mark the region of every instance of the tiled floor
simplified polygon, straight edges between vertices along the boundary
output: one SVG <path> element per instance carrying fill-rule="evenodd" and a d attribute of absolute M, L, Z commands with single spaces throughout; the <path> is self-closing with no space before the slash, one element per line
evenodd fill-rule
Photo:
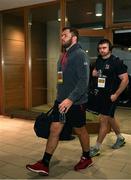
<path fill-rule="evenodd" d="M 71 141 L 61 141 L 52 159 L 50 169 L 50 174 L 48 177 L 44 177 L 31 172 L 28 172 L 25 168 L 25 164 L 34 162 L 37 160 L 41 159 L 45 146 L 46 140 L 36 137 L 33 130 L 33 123 L 35 122 L 29 120 L 25 120 L 0 116 L 0 179 L 61 179 L 131 179 L 131 134 L 123 134 L 125 137 L 127 142 L 125 146 L 118 150 L 114 150 L 109 147 L 115 142 L 115 137 L 114 133 L 108 134 L 104 141 L 102 148 L 102 153 L 100 156 L 93 158 L 94 164 L 93 166 L 87 169 L 83 170 L 79 172 L 75 172 L 73 169 L 74 164 L 78 161 L 81 155 L 81 149 L 77 138 Z M 95 144 L 96 135 L 90 135 L 91 145 Z M 131 113 L 129 110 L 128 115 L 128 121 L 131 117 Z M 117 115 L 120 116 L 121 109 Z M 125 111 L 121 114 L 123 115 Z"/>

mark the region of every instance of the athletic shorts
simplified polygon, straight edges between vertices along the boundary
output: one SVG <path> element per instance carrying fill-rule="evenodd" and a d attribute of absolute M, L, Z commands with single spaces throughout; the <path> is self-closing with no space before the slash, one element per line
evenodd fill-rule
<path fill-rule="evenodd" d="M 83 104 L 79 105 L 72 105 L 68 111 L 65 116 L 66 116 L 66 122 L 72 127 L 80 128 L 81 127 L 85 125 L 86 123 L 86 104 Z M 54 104 L 54 107 L 52 113 L 52 118 L 53 116 L 52 121 L 55 122 L 59 122 L 60 113 L 59 110 L 58 105 L 59 107 L 60 102 L 59 102 L 56 100 Z"/>
<path fill-rule="evenodd" d="M 109 94 L 101 92 L 97 92 L 99 93 L 97 95 L 91 94 L 89 94 L 87 105 L 87 111 L 93 112 L 93 113 L 106 115 L 112 117 L 114 117 L 114 112 L 115 114 L 116 107 L 118 103 L 118 100 L 114 102 L 111 101 L 110 96 Z"/>
<path fill-rule="evenodd" d="M 112 102 L 110 98 L 110 95 L 108 95 L 100 94 L 99 101 L 99 105 L 98 103 L 99 109 L 99 113 L 105 115 L 109 116 L 113 118 L 114 117 L 115 109 L 116 111 L 117 102 L 119 101 Z"/>

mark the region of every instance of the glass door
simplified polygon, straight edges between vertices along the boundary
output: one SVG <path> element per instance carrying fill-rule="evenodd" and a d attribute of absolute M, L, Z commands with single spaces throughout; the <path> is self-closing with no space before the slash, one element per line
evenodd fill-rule
<path fill-rule="evenodd" d="M 101 39 L 106 37 L 106 33 L 105 30 L 101 29 L 103 30 L 93 30 L 83 29 L 79 29 L 79 30 L 80 35 L 79 42 L 84 50 L 86 51 L 90 59 L 90 63 L 92 63 L 96 60 L 97 56 L 97 45 L 98 43 Z"/>
<path fill-rule="evenodd" d="M 122 61 L 123 59 L 124 64 L 127 66 L 127 70 L 129 78 L 129 82 L 127 87 L 121 95 L 120 98 L 119 105 L 122 106 L 127 107 L 131 107 L 131 29 L 120 29 L 118 30 L 114 30 L 113 35 L 113 46 L 114 44 L 113 53 L 114 55 L 119 57 Z"/>
<path fill-rule="evenodd" d="M 56 3 L 50 4 L 51 3 L 38 7 L 32 8 L 31 11 L 30 21 L 31 25 L 31 31 L 30 35 L 31 41 L 31 90 L 32 110 L 35 110 L 42 111 L 46 108 L 53 103 L 56 97 L 56 68 L 58 57 L 59 59 L 60 45 L 59 37 L 60 31 L 60 23 L 58 20 L 58 14 L 60 7 L 59 3 L 57 1 Z"/>

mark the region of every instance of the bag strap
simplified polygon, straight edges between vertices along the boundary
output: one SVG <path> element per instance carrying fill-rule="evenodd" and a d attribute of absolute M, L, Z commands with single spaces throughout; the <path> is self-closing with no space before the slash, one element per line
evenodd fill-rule
<path fill-rule="evenodd" d="M 53 110 L 54 106 L 50 108 L 46 113 L 47 116 L 52 110 Z"/>

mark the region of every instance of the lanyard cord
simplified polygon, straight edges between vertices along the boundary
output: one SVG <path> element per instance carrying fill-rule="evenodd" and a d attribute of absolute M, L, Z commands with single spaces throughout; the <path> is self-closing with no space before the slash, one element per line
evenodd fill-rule
<path fill-rule="evenodd" d="M 67 52 L 63 53 L 63 54 L 61 58 L 60 62 L 62 66 L 62 69 L 64 69 L 67 63 Z"/>

